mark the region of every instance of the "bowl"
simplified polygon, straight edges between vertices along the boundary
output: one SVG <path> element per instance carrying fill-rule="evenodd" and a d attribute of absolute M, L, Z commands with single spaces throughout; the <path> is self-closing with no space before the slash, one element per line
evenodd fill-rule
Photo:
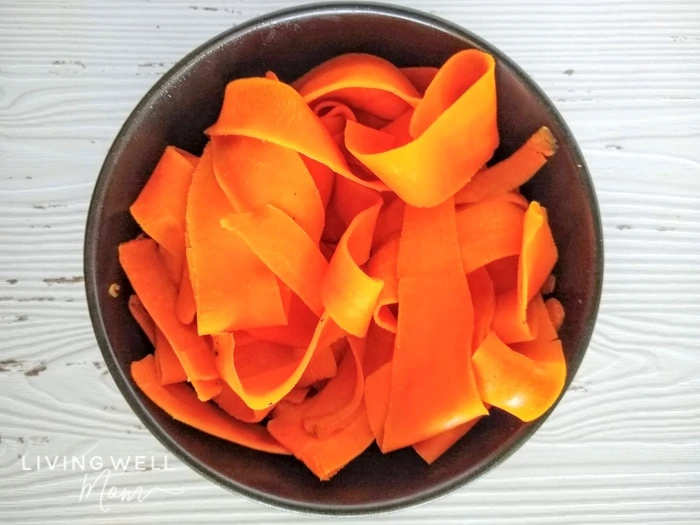
<path fill-rule="evenodd" d="M 128 312 L 127 303 L 130 287 L 117 261 L 117 246 L 140 232 L 128 211 L 166 146 L 170 144 L 199 153 L 206 141 L 202 131 L 216 120 L 227 82 L 238 77 L 262 75 L 273 69 L 282 80 L 290 81 L 328 58 L 351 51 L 377 54 L 400 66 L 442 64 L 450 55 L 464 48 L 478 48 L 492 54 L 497 60 L 498 118 L 502 141 L 496 156 L 507 156 L 541 125 L 548 126 L 560 144 L 558 152 L 524 190 L 527 196 L 539 200 L 548 208 L 551 225 L 561 255 L 556 269 L 557 293 L 568 315 L 561 334 L 568 365 L 567 388 L 582 360 L 593 329 L 601 292 L 603 250 L 599 213 L 593 186 L 582 155 L 569 129 L 549 99 L 513 61 L 479 37 L 445 20 L 415 10 L 378 4 L 346 3 L 309 5 L 276 12 L 228 30 L 187 55 L 156 83 L 127 119 L 107 155 L 98 178 L 88 214 L 84 258 L 88 305 L 96 337 L 112 377 L 135 413 L 168 450 L 187 465 L 215 483 L 253 499 L 287 509 L 325 514 L 363 514 L 391 510 L 431 500 L 469 482 L 507 457 L 535 433 L 547 415 L 528 425 L 498 410 L 485 419 L 430 467 L 409 449 L 382 455 L 374 445 L 329 482 L 320 482 L 296 459 L 260 453 L 214 438 L 174 421 L 143 396 L 130 378 L 129 365 L 152 350 Z M 111 282 L 121 284 L 122 292 L 116 300 L 107 293 Z"/>

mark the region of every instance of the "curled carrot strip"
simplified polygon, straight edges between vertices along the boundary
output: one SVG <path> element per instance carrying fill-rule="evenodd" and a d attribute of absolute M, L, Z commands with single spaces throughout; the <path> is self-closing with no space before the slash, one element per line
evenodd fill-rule
<path fill-rule="evenodd" d="M 443 119 L 456 109 L 466 110 L 468 106 L 478 100 L 483 121 L 476 125 L 477 119 L 472 124 L 472 130 L 479 129 L 495 136 L 497 145 L 498 135 L 494 121 L 495 100 L 492 99 L 496 92 L 494 82 L 495 61 L 492 56 L 475 49 L 469 49 L 457 53 L 450 57 L 437 72 L 426 89 L 423 97 L 416 107 L 410 123 L 410 132 L 413 137 L 419 137 L 439 120 Z M 465 119 L 475 118 L 473 107 L 470 111 L 464 111 L 463 115 Z M 494 150 L 490 150 L 488 157 L 477 168 L 484 165 Z"/>
<path fill-rule="evenodd" d="M 347 105 L 336 100 L 326 100 L 313 105 L 312 107 L 313 111 L 320 119 L 324 124 L 332 135 L 343 130 L 346 120 L 357 120 L 354 110 Z M 336 127 L 335 123 L 337 119 L 343 124 Z"/>
<path fill-rule="evenodd" d="M 134 381 L 144 394 L 156 405 L 175 419 L 188 425 L 225 440 L 250 448 L 266 452 L 278 454 L 289 454 L 288 450 L 273 438 L 264 427 L 257 425 L 251 425 L 237 421 L 215 407 L 208 404 L 201 403 L 190 389 L 185 384 L 161 385 L 158 380 L 153 355 L 148 355 L 143 360 L 133 362 L 131 366 L 131 374 Z"/>
<path fill-rule="evenodd" d="M 213 136 L 211 146 L 214 169 L 217 180 L 236 212 L 253 212 L 265 205 L 271 205 L 281 210 L 294 219 L 314 241 L 318 242 L 324 227 L 324 209 L 320 193 L 306 165 L 298 153 L 272 143 L 242 136 Z"/>
<path fill-rule="evenodd" d="M 354 217 L 340 240 L 332 257 L 322 283 L 322 295 L 323 303 L 328 313 L 338 325 L 351 335 L 363 337 L 367 331 L 383 286 L 383 282 L 370 277 L 360 267 L 368 260 L 376 219 L 383 201 L 379 196 L 361 187 L 353 185 L 358 197 L 351 206 L 348 202 L 347 210 L 340 212 Z M 336 181 L 336 190 L 341 184 L 354 185 L 349 181 Z M 356 205 L 362 210 L 354 215 Z"/>
<path fill-rule="evenodd" d="M 303 423 L 306 430 L 311 434 L 322 439 L 329 437 L 343 428 L 352 418 L 361 405 L 364 391 L 364 376 L 362 372 L 362 363 L 364 355 L 365 341 L 351 336 L 349 340 L 351 351 L 345 354 L 339 365 L 337 375 L 333 377 L 318 395 L 322 398 L 314 402 L 304 413 Z"/>
<path fill-rule="evenodd" d="M 399 245 L 398 272 L 399 318 L 393 359 L 391 389 L 382 445 L 384 450 L 394 450 L 426 439 L 486 413 L 477 391 L 471 367 L 470 350 L 472 335 L 473 309 L 458 243 L 454 202 L 450 199 L 435 208 L 423 209 L 407 206 Z M 415 377 L 425 377 L 422 389 L 415 389 Z"/>
<path fill-rule="evenodd" d="M 547 218 L 547 211 L 536 202 L 532 201 L 529 206 L 524 217 L 522 244 L 518 275 L 518 301 L 521 314 L 525 311 L 528 302 L 537 294 L 552 271 L 558 256 L 557 250 Z"/>
<path fill-rule="evenodd" d="M 346 128 L 345 137 L 348 150 L 408 204 L 419 207 L 434 206 L 444 201 L 462 187 L 491 156 L 498 144 L 498 134 L 496 122 L 496 110 L 494 62 L 490 56 L 480 52 L 464 51 L 452 58 L 458 66 L 463 62 L 474 63 L 481 73 L 478 79 L 470 85 L 464 83 L 459 67 L 449 67 L 449 77 L 442 83 L 449 86 L 452 81 L 455 91 L 462 89 L 461 95 L 439 116 L 433 116 L 433 106 L 420 110 L 425 98 L 417 106 L 411 122 L 412 135 L 417 138 L 404 146 L 396 147 L 397 141 L 392 135 L 349 121 Z M 446 136 L 460 136 L 460 141 L 446 140 Z M 464 143 L 470 144 L 469 148 L 462 147 Z"/>
<path fill-rule="evenodd" d="M 548 127 L 543 126 L 536 131 L 525 143 L 508 158 L 488 168 L 477 175 L 462 188 L 455 196 L 455 202 L 460 203 L 470 203 L 493 197 L 517 188 L 526 182 L 539 171 L 546 162 L 548 157 L 554 154 L 557 148 L 556 141 Z"/>
<path fill-rule="evenodd" d="M 321 282 L 329 266 L 313 239 L 290 217 L 286 213 L 271 205 L 267 204 L 252 213 L 230 214 L 221 221 L 224 228 L 237 233 L 268 268 L 276 275 L 319 317 L 324 309 L 321 297 Z"/>
<path fill-rule="evenodd" d="M 214 345 L 217 352 L 216 364 L 223 380 L 230 386 L 232 390 L 242 398 L 248 407 L 257 410 L 262 410 L 278 402 L 292 390 L 299 381 L 315 352 L 319 348 L 324 349 L 344 334 L 325 313 L 319 321 L 309 346 L 301 352 L 293 354 L 294 359 L 286 361 L 284 365 L 272 368 L 268 361 L 265 365 L 265 359 L 270 359 L 272 354 L 263 354 L 259 356 L 263 359 L 262 368 L 270 368 L 272 373 L 266 376 L 262 374 L 254 374 L 251 370 L 239 372 L 235 358 L 235 342 L 232 334 L 228 333 L 217 334 L 213 335 Z M 245 373 L 253 374 L 253 379 L 244 383 Z"/>
<path fill-rule="evenodd" d="M 374 89 L 360 88 L 346 88 L 337 90 L 330 95 L 335 99 L 351 104 L 360 114 L 357 120 L 377 125 L 390 121 L 405 112 L 410 106 L 392 93 L 379 91 Z M 413 92 L 413 87 L 409 82 L 408 84 Z"/>
<path fill-rule="evenodd" d="M 506 343 L 531 341 L 537 337 L 537 328 L 533 323 L 531 299 L 537 294 L 550 274 L 557 259 L 557 250 L 547 220 L 546 210 L 533 200 L 524 215 L 522 241 L 517 274 L 517 287 L 502 293 L 497 296 L 493 328 L 501 339 Z"/>
<path fill-rule="evenodd" d="M 398 232 L 388 239 L 371 257 L 367 265 L 367 271 L 368 275 L 384 283 L 376 304 L 373 317 L 378 326 L 395 333 L 397 328 L 397 321 L 395 316 L 388 307 L 398 304 L 398 289 L 397 266 L 399 247 L 399 237 Z"/>
<path fill-rule="evenodd" d="M 396 350 L 393 362 L 392 387 L 384 433 L 383 450 L 394 450 L 426 439 L 485 413 L 485 409 L 477 392 L 468 358 L 471 335 L 465 327 L 456 327 L 449 322 L 439 323 L 440 312 L 453 320 L 469 308 L 468 295 L 462 294 L 463 300 L 456 300 L 451 292 L 460 287 L 467 291 L 463 273 L 451 272 L 424 279 L 419 276 L 402 278 L 399 282 L 399 311 Z M 419 323 L 417 312 L 425 319 L 425 311 L 432 306 L 439 306 L 429 318 L 430 327 L 436 331 L 431 334 L 434 346 L 428 343 L 427 336 L 421 337 L 410 326 Z M 415 378 L 417 373 L 422 373 L 432 386 L 427 391 L 411 388 L 411 377 Z M 424 307 L 411 308 L 413 301 L 417 302 L 420 295 L 424 301 L 430 299 Z M 420 402 L 428 391 L 433 393 L 429 402 Z M 407 419 L 405 415 L 408 406 L 412 407 L 411 417 Z M 402 335 L 402 325 L 410 327 L 403 331 L 408 335 Z M 432 351 L 436 347 L 442 350 L 438 353 Z"/>
<path fill-rule="evenodd" d="M 365 181 L 355 175 L 349 168 L 342 154 L 326 129 L 318 118 L 294 89 L 284 83 L 262 78 L 248 78 L 231 81 L 226 88 L 222 110 L 216 123 L 206 131 L 210 136 L 225 135 L 238 135 L 256 138 L 289 148 L 327 166 L 333 171 L 358 183 L 379 190 L 385 189 L 385 185 L 378 181 Z M 281 107 L 286 109 L 281 112 L 277 109 Z"/>
<path fill-rule="evenodd" d="M 314 473 L 322 481 L 328 480 L 342 468 L 368 448 L 374 439 L 367 416 L 367 412 L 363 404 L 358 409 L 344 428 L 324 439 L 313 436 L 306 431 L 303 422 L 305 412 L 308 408 L 308 404 L 312 403 L 317 396 L 296 406 L 287 403 L 288 409 L 280 412 L 268 424 L 267 429 L 276 440 L 288 449 Z"/>
<path fill-rule="evenodd" d="M 211 350 L 205 341 L 198 336 L 193 325 L 183 325 L 177 318 L 175 311 L 177 292 L 175 285 L 167 276 L 161 261 L 156 243 L 148 239 L 138 239 L 119 245 L 119 260 L 136 293 L 156 325 L 163 333 L 171 344 L 190 380 L 204 380 L 215 379 L 219 376 Z"/>
<path fill-rule="evenodd" d="M 216 181 L 212 165 L 211 148 L 207 147 L 195 172 L 189 194 L 187 212 L 188 263 L 197 307 L 197 328 L 200 334 L 209 334 L 227 330 L 238 330 L 264 326 L 285 324 L 287 319 L 276 277 L 259 259 L 241 237 L 221 227 L 220 220 L 234 211 Z M 237 278 L 225 278 L 225 276 L 237 276 Z"/>
<path fill-rule="evenodd" d="M 357 53 L 349 53 L 331 59 L 314 68 L 292 84 L 309 105 L 320 99 L 332 97 L 332 99 L 389 120 L 393 119 L 405 111 L 408 106 L 416 106 L 421 96 L 402 71 L 386 60 L 373 55 Z"/>
<path fill-rule="evenodd" d="M 364 349 L 360 341 L 351 339 L 351 352 L 347 353 L 343 359 L 337 375 L 317 395 L 298 404 L 286 403 L 279 407 L 285 409 L 275 411 L 275 415 L 268 425 L 269 432 L 286 447 L 323 481 L 331 478 L 337 471 L 367 448 L 374 439 L 369 423 L 363 399 L 361 362 L 363 358 Z"/>
<path fill-rule="evenodd" d="M 239 396 L 248 407 L 254 410 L 264 410 L 272 406 L 284 397 L 291 389 L 293 385 L 287 390 L 284 383 L 286 376 L 292 372 L 296 365 L 296 356 L 286 349 L 272 343 L 266 343 L 269 356 L 259 356 L 275 360 L 275 364 L 270 366 L 270 370 L 277 371 L 282 368 L 282 373 L 275 374 L 276 383 L 272 378 L 266 377 L 266 381 L 260 385 L 259 376 L 263 374 L 267 367 L 261 367 L 255 361 L 255 352 L 260 352 L 260 344 L 256 345 L 252 352 L 248 351 L 241 359 L 238 355 L 245 346 L 237 350 L 233 333 L 221 333 L 212 335 L 216 356 L 216 364 L 222 378 L 235 394 Z M 254 390 L 252 386 L 243 382 L 246 377 L 256 378 L 255 385 L 258 389 Z M 282 384 L 285 388 L 276 390 Z"/>
<path fill-rule="evenodd" d="M 178 148 L 168 145 L 143 189 L 134 203 L 130 206 L 130 212 L 146 234 L 155 240 L 172 258 L 170 274 L 179 280 L 185 255 L 185 211 L 187 196 L 197 158 Z"/>
<path fill-rule="evenodd" d="M 347 120 L 358 120 L 354 110 L 342 103 L 334 100 L 321 101 L 312 108 L 314 112 L 326 128 L 341 151 L 344 151 L 344 132 Z"/>
<path fill-rule="evenodd" d="M 473 361 L 480 393 L 484 401 L 504 410 L 527 422 L 538 418 L 548 410 L 559 396 L 563 388 L 566 374 L 566 365 L 560 341 L 541 339 L 528 343 L 517 345 L 512 349 L 502 342 L 495 333 L 491 333 L 474 354 Z"/>
<path fill-rule="evenodd" d="M 521 250 L 523 235 L 524 210 L 506 199 L 496 198 L 460 208 L 457 212 L 457 225 L 464 267 L 467 274 L 496 260 L 506 257 L 519 254 Z"/>

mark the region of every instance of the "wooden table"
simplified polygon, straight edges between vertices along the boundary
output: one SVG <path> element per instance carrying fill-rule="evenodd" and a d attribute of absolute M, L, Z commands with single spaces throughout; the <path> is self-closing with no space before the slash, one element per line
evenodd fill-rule
<path fill-rule="evenodd" d="M 470 485 L 442 499 L 408 511 L 367 519 L 367 523 L 576 524 L 699 524 L 700 515 L 700 4 L 696 0 L 654 1 L 409 0 L 405 4 L 427 10 L 467 27 L 505 51 L 529 72 L 559 107 L 583 148 L 595 182 L 603 214 L 606 251 L 604 295 L 598 322 L 585 362 L 562 403 L 534 438 L 503 464 Z M 317 519 L 264 507 L 215 486 L 169 456 L 131 412 L 107 372 L 93 336 L 83 291 L 82 246 L 85 217 L 93 185 L 106 151 L 124 119 L 152 83 L 188 51 L 223 30 L 259 14 L 295 4 L 276 0 L 93 0 L 0 0 L 0 521 L 7 524 L 190 523 L 311 523 Z M 115 468 L 107 481 L 117 490 L 155 489 L 142 501 L 98 500 L 101 483 L 90 495 L 80 491 L 102 471 L 71 463 L 71 455 L 83 460 L 148 457 L 148 469 Z M 54 457 L 61 459 L 52 471 L 49 466 Z"/>

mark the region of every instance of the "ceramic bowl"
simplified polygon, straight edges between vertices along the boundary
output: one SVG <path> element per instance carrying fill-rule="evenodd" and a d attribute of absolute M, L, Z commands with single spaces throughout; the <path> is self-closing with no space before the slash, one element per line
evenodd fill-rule
<path fill-rule="evenodd" d="M 126 303 L 131 289 L 117 261 L 117 246 L 140 232 L 128 211 L 167 144 L 198 153 L 206 141 L 202 131 L 214 122 L 221 107 L 225 85 L 236 77 L 259 76 L 273 69 L 283 81 L 291 81 L 322 61 L 346 52 L 364 52 L 379 55 L 399 66 L 440 65 L 458 50 L 475 47 L 495 55 L 497 63 L 498 119 L 502 143 L 496 156 L 508 155 L 541 125 L 549 126 L 559 143 L 559 151 L 527 186 L 524 193 L 546 205 L 561 257 L 556 268 L 557 294 L 568 314 L 561 335 L 568 365 L 568 386 L 584 356 L 594 324 L 601 291 L 603 251 L 599 213 L 591 179 L 575 139 L 549 99 L 514 62 L 489 43 L 466 30 L 434 16 L 408 9 L 374 4 L 331 4 L 302 6 L 269 14 L 228 30 L 187 55 L 156 83 L 128 118 L 111 147 L 98 178 L 89 211 L 85 241 L 85 272 L 89 310 L 99 345 L 114 380 L 139 418 L 173 455 L 213 482 L 256 500 L 288 509 L 326 514 L 364 514 L 395 509 L 424 502 L 458 488 L 499 463 L 527 440 L 546 419 L 546 415 L 529 425 L 496 409 L 432 466 L 428 466 L 410 449 L 382 455 L 374 445 L 329 482 L 320 482 L 297 459 L 259 453 L 204 434 L 171 419 L 143 396 L 129 377 L 129 365 L 152 350 L 130 315 Z M 120 283 L 123 293 L 116 299 L 107 294 L 110 283 Z"/>

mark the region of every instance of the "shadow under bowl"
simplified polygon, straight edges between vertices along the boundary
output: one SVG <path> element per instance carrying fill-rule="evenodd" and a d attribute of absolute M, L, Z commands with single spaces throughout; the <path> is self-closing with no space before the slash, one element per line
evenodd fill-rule
<path fill-rule="evenodd" d="M 501 51 L 469 32 L 437 17 L 408 9 L 377 4 L 317 4 L 276 12 L 226 31 L 188 55 L 159 80 L 130 115 L 110 149 L 96 183 L 88 215 L 84 259 L 88 304 L 98 343 L 114 380 L 138 417 L 169 451 L 196 471 L 220 485 L 264 503 L 298 511 L 328 514 L 364 514 L 395 509 L 431 500 L 468 482 L 506 458 L 534 433 L 546 417 L 528 425 L 496 409 L 433 465 L 428 467 L 411 449 L 383 455 L 374 445 L 329 482 L 320 482 L 297 459 L 260 453 L 214 438 L 174 421 L 143 396 L 130 378 L 129 365 L 152 350 L 130 315 L 126 304 L 131 289 L 117 261 L 117 246 L 140 232 L 128 212 L 167 144 L 199 154 L 206 141 L 202 131 L 216 120 L 227 82 L 238 77 L 259 76 L 271 69 L 288 82 L 325 60 L 348 51 L 376 54 L 399 66 L 440 65 L 456 51 L 474 47 L 494 55 L 497 62 L 498 115 L 501 143 L 497 156 L 507 156 L 541 125 L 548 126 L 558 141 L 560 150 L 525 188 L 526 195 L 541 202 L 547 208 L 560 255 L 556 271 L 557 293 L 568 314 L 561 335 L 568 365 L 568 387 L 585 353 L 593 329 L 601 292 L 603 251 L 599 212 L 592 183 L 578 146 L 560 115 L 535 83 Z M 107 293 L 111 282 L 120 284 L 123 292 L 116 300 Z"/>

